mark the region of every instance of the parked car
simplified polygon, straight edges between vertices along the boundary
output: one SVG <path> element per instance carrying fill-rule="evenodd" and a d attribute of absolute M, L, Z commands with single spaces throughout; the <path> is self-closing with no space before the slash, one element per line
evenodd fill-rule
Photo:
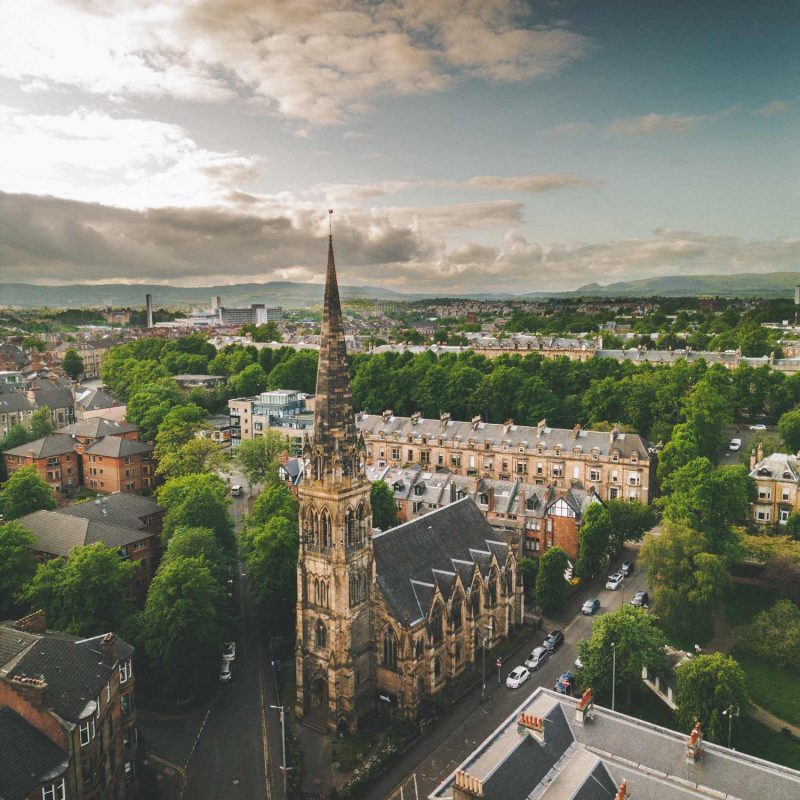
<path fill-rule="evenodd" d="M 611 590 L 616 591 L 620 586 L 623 582 L 625 577 L 620 571 L 614 574 L 609 576 L 606 584 L 604 588 Z"/>
<path fill-rule="evenodd" d="M 554 685 L 554 690 L 562 694 L 572 695 L 575 685 L 574 677 L 571 672 L 565 672 L 557 679 Z"/>
<path fill-rule="evenodd" d="M 234 661 L 236 653 L 236 645 L 234 641 L 230 641 L 225 643 L 223 654 L 223 661 Z"/>
<path fill-rule="evenodd" d="M 221 665 L 220 672 L 219 680 L 222 682 L 227 682 L 231 681 L 232 677 L 232 663 L 227 660 L 223 660 Z"/>
<path fill-rule="evenodd" d="M 243 492 L 242 486 L 237 484 L 231 487 L 231 496 L 236 497 L 242 496 Z"/>
<path fill-rule="evenodd" d="M 633 573 L 634 569 L 634 562 L 629 560 L 622 563 L 619 571 L 622 575 L 627 577 Z"/>
<path fill-rule="evenodd" d="M 766 425 L 761 423 L 756 423 L 758 424 L 753 424 L 749 426 L 749 430 L 754 431 L 764 431 L 767 429 Z"/>
<path fill-rule="evenodd" d="M 634 595 L 630 602 L 632 606 L 641 607 L 647 607 L 649 604 L 649 596 L 648 592 L 644 591 L 637 591 Z"/>
<path fill-rule="evenodd" d="M 549 658 L 551 652 L 544 646 L 538 646 L 530 653 L 529 658 L 525 660 L 524 664 L 529 670 L 534 671 L 538 670 Z"/>
<path fill-rule="evenodd" d="M 585 615 L 593 615 L 600 607 L 600 602 L 598 598 L 590 598 L 585 601 L 582 607 L 582 613 Z"/>
<path fill-rule="evenodd" d="M 524 666 L 518 666 L 511 671 L 506 679 L 506 687 L 512 689 L 518 688 L 529 678 L 530 674 L 529 670 Z"/>
<path fill-rule="evenodd" d="M 734 438 L 730 440 L 729 449 L 731 451 L 736 451 L 740 450 L 743 441 L 739 438 Z"/>
<path fill-rule="evenodd" d="M 552 630 L 545 638 L 543 644 L 551 653 L 564 642 L 564 635 L 562 631 L 558 630 Z"/>

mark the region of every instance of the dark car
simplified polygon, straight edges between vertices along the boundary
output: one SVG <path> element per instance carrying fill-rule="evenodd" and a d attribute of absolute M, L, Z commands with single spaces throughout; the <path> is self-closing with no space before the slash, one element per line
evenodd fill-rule
<path fill-rule="evenodd" d="M 645 591 L 637 591 L 634 595 L 630 602 L 632 606 L 641 607 L 645 607 L 649 605 L 649 594 Z"/>
<path fill-rule="evenodd" d="M 554 690 L 562 694 L 572 695 L 575 687 L 575 679 L 571 672 L 565 672 L 557 679 L 554 685 Z"/>
<path fill-rule="evenodd" d="M 556 650 L 560 645 L 564 643 L 564 635 L 562 631 L 558 630 L 552 630 L 545 638 L 543 644 L 548 650 L 552 652 Z"/>
<path fill-rule="evenodd" d="M 584 602 L 581 610 L 584 615 L 593 615 L 600 607 L 600 602 L 598 598 L 590 598 Z"/>

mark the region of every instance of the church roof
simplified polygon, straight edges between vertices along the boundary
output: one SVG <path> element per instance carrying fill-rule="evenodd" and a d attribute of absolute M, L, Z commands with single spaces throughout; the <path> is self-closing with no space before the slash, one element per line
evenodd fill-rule
<path fill-rule="evenodd" d="M 412 622 L 427 616 L 434 596 L 433 587 L 437 583 L 441 589 L 452 587 L 454 580 L 452 573 L 459 572 L 466 583 L 471 577 L 474 563 L 478 564 L 482 574 L 487 575 L 492 561 L 493 552 L 502 565 L 509 551 L 508 545 L 496 541 L 496 533 L 469 497 L 374 536 L 373 547 L 378 585 L 393 615 L 398 619 L 408 618 Z"/>

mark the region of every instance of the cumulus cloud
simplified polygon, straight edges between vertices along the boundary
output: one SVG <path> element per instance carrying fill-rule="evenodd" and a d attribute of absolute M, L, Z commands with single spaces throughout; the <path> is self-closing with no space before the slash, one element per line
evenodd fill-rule
<path fill-rule="evenodd" d="M 18 4 L 5 3 L 0 11 L 4 45 L 0 50 L 0 75 L 16 79 L 31 91 L 68 86 L 103 96 L 151 96 L 219 102 L 244 94 L 255 104 L 289 117 L 317 124 L 339 123 L 364 109 L 370 98 L 382 94 L 408 94 L 440 91 L 462 76 L 494 81 L 520 81 L 546 77 L 586 55 L 590 40 L 561 23 L 532 25 L 532 10 L 520 0 L 399 0 L 383 3 L 365 3 L 358 0 L 239 0 L 235 2 L 167 0 L 158 3 L 123 0 L 111 4 L 89 1 L 28 0 Z"/>
<path fill-rule="evenodd" d="M 790 108 L 790 104 L 787 102 L 782 100 L 776 99 L 756 110 L 754 113 L 766 117 L 772 116 L 788 112 Z"/>
<path fill-rule="evenodd" d="M 728 117 L 737 111 L 739 107 L 735 106 L 709 115 L 690 115 L 672 114 L 668 115 L 653 113 L 637 117 L 619 118 L 614 120 L 608 124 L 607 129 L 611 133 L 629 136 L 643 136 L 664 133 L 679 134 L 684 133 L 705 123 L 718 121 Z"/>
<path fill-rule="evenodd" d="M 604 283 L 631 277 L 795 269 L 800 257 L 800 239 L 754 240 L 660 228 L 648 237 L 592 243 L 528 241 L 517 229 L 522 213 L 514 204 L 495 203 L 421 209 L 349 210 L 335 215 L 335 238 L 341 283 L 354 285 L 376 283 L 406 291 L 528 291 L 569 289 L 593 281 Z M 324 269 L 326 214 L 320 208 L 294 206 L 256 197 L 237 208 L 171 208 L 132 210 L 70 200 L 0 193 L 0 271 L 5 281 L 45 281 L 56 282 L 128 280 L 186 283 L 284 280 L 321 281 Z M 472 228 L 485 228 L 489 218 L 505 233 L 498 244 L 470 241 Z M 465 240 L 451 246 L 442 232 L 458 228 Z"/>

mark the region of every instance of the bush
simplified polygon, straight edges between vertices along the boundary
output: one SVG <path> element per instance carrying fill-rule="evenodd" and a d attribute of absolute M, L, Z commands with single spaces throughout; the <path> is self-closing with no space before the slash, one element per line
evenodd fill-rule
<path fill-rule="evenodd" d="M 737 640 L 740 649 L 768 663 L 773 663 L 779 667 L 800 671 L 800 607 L 788 599 L 783 599 L 774 604 L 771 608 L 757 614 L 750 624 L 739 629 Z"/>

